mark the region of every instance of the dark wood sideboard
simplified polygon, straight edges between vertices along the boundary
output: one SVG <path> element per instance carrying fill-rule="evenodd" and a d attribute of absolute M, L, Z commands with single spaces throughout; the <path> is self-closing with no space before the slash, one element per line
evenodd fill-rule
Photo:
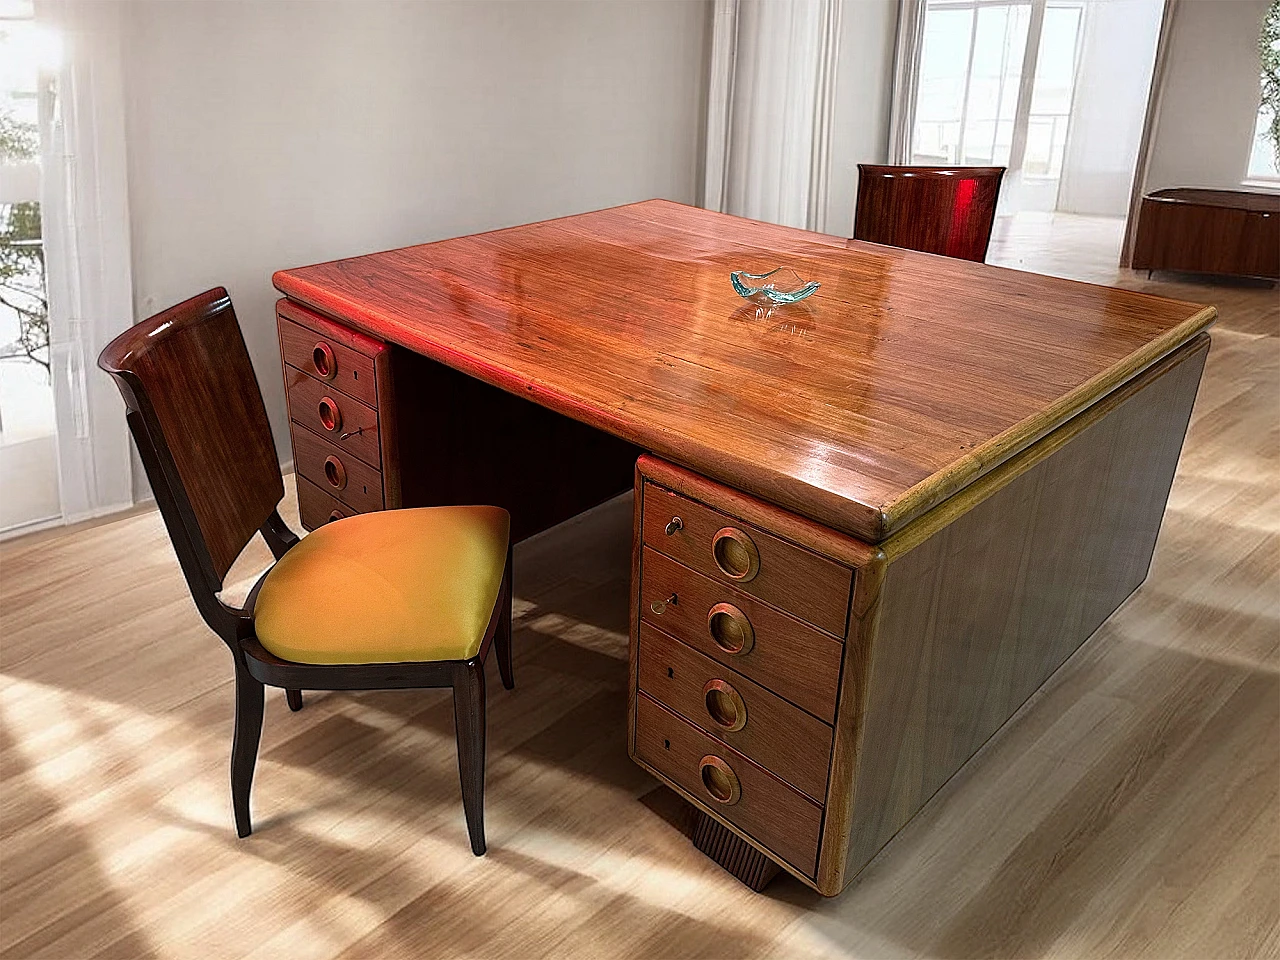
<path fill-rule="evenodd" d="M 1156 191 L 1143 197 L 1131 266 L 1135 269 L 1158 270 L 1163 269 L 1280 279 L 1280 194 L 1193 188 L 1171 188 Z"/>

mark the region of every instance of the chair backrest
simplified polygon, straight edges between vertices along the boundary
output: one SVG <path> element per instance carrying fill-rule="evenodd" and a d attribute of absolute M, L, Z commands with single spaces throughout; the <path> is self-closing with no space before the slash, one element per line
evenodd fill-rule
<path fill-rule="evenodd" d="M 221 588 L 226 572 L 251 538 L 272 517 L 285 492 L 263 400 L 229 295 L 219 286 L 132 326 L 104 348 L 97 363 L 115 379 L 125 401 L 129 425 L 176 551 L 198 605 L 209 621 L 207 606 Z"/>
<path fill-rule="evenodd" d="M 980 262 L 984 262 L 993 224 L 1004 167 L 920 167 L 859 164 L 859 183 L 853 239 L 867 241 Z"/>

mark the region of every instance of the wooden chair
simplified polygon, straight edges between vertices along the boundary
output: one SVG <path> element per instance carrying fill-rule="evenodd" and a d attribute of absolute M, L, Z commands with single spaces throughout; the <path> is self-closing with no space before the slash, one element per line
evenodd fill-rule
<path fill-rule="evenodd" d="M 98 364 L 116 380 L 127 407 L 127 419 L 194 601 L 208 626 L 228 645 L 234 661 L 236 698 L 231 780 L 236 829 L 241 838 L 251 833 L 249 800 L 263 717 L 265 684 L 286 688 L 290 709 L 301 709 L 303 689 L 329 690 L 452 687 L 464 810 L 473 853 L 484 854 L 485 657 L 495 645 L 504 686 L 512 689 L 510 517 L 498 507 L 440 507 L 372 513 L 330 523 L 301 540 L 284 523 L 275 508 L 285 493 L 266 412 L 230 298 L 217 287 L 129 328 L 102 351 Z M 258 531 L 276 559 L 241 609 L 226 606 L 217 595 L 232 563 Z"/>
<path fill-rule="evenodd" d="M 1004 167 L 919 167 L 858 164 L 859 182 L 853 239 L 895 246 L 983 263 L 988 249 Z"/>

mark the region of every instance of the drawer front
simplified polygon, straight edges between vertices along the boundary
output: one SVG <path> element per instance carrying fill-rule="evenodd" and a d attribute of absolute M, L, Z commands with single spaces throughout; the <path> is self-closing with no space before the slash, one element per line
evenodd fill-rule
<path fill-rule="evenodd" d="M 641 690 L 688 721 L 727 744 L 820 803 L 825 801 L 832 737 L 832 728 L 734 671 L 701 654 L 647 624 L 641 624 L 637 679 Z"/>
<path fill-rule="evenodd" d="M 782 613 L 740 591 L 703 576 L 646 546 L 642 554 L 639 593 L 639 606 L 641 618 L 828 723 L 834 723 L 844 644 L 805 623 Z"/>
<path fill-rule="evenodd" d="M 381 465 L 377 411 L 327 384 L 295 368 L 285 366 L 287 402 L 292 420 L 376 468 Z"/>
<path fill-rule="evenodd" d="M 747 758 L 694 727 L 641 693 L 636 697 L 635 756 L 681 788 L 808 877 L 814 876 L 823 809 Z"/>
<path fill-rule="evenodd" d="M 321 381 L 350 396 L 376 407 L 377 399 L 374 361 L 339 342 L 282 317 L 277 318 L 282 355 L 285 363 Z"/>
<path fill-rule="evenodd" d="M 360 513 L 382 510 L 384 504 L 381 474 L 367 464 L 333 444 L 322 439 L 300 426 L 294 425 L 293 436 L 296 472 L 315 484 L 322 490 Z"/>
<path fill-rule="evenodd" d="M 643 542 L 701 573 L 769 603 L 841 638 L 845 636 L 853 572 L 839 563 L 766 533 L 758 528 L 646 481 L 643 490 Z"/>
<path fill-rule="evenodd" d="M 301 476 L 296 477 L 300 517 L 303 527 L 308 530 L 314 530 L 323 525 L 334 520 L 356 515 L 357 511 L 326 493 L 312 482 Z"/>

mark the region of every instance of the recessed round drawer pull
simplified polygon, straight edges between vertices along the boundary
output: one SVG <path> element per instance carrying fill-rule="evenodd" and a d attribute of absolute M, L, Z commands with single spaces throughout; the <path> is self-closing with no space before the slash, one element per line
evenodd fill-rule
<path fill-rule="evenodd" d="M 331 455 L 327 457 L 324 463 L 324 474 L 329 484 L 336 490 L 343 490 L 347 483 L 347 476 L 345 468 L 339 458 Z"/>
<path fill-rule="evenodd" d="M 714 643 L 724 652 L 731 655 L 746 655 L 753 648 L 755 639 L 753 627 L 744 612 L 733 604 L 721 602 L 716 604 L 709 610 L 707 622 L 709 632 Z"/>
<path fill-rule="evenodd" d="M 747 724 L 747 708 L 740 694 L 726 681 L 719 679 L 712 679 L 707 682 L 703 689 L 706 708 L 711 720 L 719 727 L 729 732 L 741 730 Z"/>
<path fill-rule="evenodd" d="M 330 346 L 323 342 L 317 342 L 313 349 L 313 364 L 319 376 L 325 380 L 331 380 L 336 376 L 337 366 L 334 354 Z"/>
<path fill-rule="evenodd" d="M 331 513 L 329 517 L 327 522 L 332 522 L 343 519 L 344 515 L 340 511 L 335 509 Z"/>
<path fill-rule="evenodd" d="M 321 424 L 327 432 L 335 432 L 342 427 L 342 414 L 336 401 L 330 397 L 325 396 L 318 403 L 318 414 Z"/>
<path fill-rule="evenodd" d="M 717 531 L 712 540 L 712 550 L 714 561 L 721 572 L 727 577 L 736 581 L 745 582 L 754 578 L 759 571 L 760 561 L 758 551 L 753 541 L 744 531 L 733 527 L 724 527 Z"/>
<path fill-rule="evenodd" d="M 701 778 L 707 792 L 714 801 L 726 805 L 737 804 L 741 796 L 741 787 L 738 778 L 728 763 L 719 757 L 712 755 L 706 755 L 700 761 Z"/>

